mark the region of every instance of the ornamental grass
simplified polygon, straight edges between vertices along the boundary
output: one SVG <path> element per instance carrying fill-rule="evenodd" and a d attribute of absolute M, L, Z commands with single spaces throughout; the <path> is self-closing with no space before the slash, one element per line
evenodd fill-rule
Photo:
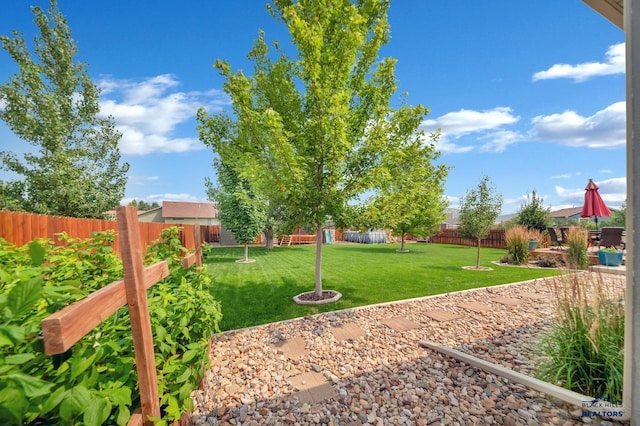
<path fill-rule="evenodd" d="M 587 274 L 573 274 L 556 277 L 551 281 L 552 289 L 555 295 L 555 315 L 551 330 L 544 333 L 538 348 L 543 359 L 538 368 L 538 377 L 544 380 L 591 397 L 612 401 L 622 400 L 624 341 L 624 293 L 623 286 L 615 286 L 612 278 L 606 278 L 601 274 L 591 273 Z"/>

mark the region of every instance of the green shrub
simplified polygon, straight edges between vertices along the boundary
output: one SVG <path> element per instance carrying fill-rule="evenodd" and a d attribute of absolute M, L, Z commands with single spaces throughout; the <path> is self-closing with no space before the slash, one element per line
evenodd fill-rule
<path fill-rule="evenodd" d="M 45 423 L 50 424 L 126 424 L 133 410 L 140 405 L 135 364 L 128 310 L 124 306 L 75 344 L 67 353 L 50 357 L 45 355 L 40 332 L 40 321 L 67 305 L 112 282 L 122 278 L 122 264 L 111 248 L 115 232 L 95 233 L 90 240 L 73 239 L 63 234 L 57 237 L 65 241 L 65 245 L 55 247 L 50 240 L 38 240 L 19 248 L 0 239 L 0 389 L 0 423 L 5 424 Z M 208 365 L 208 340 L 218 329 L 220 306 L 210 293 L 211 281 L 204 269 L 194 268 L 183 270 L 178 259 L 184 252 L 184 247 L 175 244 L 178 228 L 168 228 L 150 251 L 148 262 L 169 259 L 171 276 L 147 290 L 153 331 L 159 390 L 164 422 L 175 420 L 191 408 L 190 392 L 196 388 Z"/>
<path fill-rule="evenodd" d="M 538 369 L 539 378 L 589 396 L 611 400 L 622 400 L 624 340 L 624 295 L 617 291 L 600 276 L 572 274 L 556 278 L 553 285 L 555 295 L 556 313 L 551 331 L 544 334 L 538 349 L 543 356 Z"/>
<path fill-rule="evenodd" d="M 566 236 L 567 252 L 568 266 L 573 269 L 586 269 L 589 264 L 587 249 L 588 247 L 588 234 L 586 230 L 580 227 L 573 226 L 569 228 Z"/>
<path fill-rule="evenodd" d="M 505 241 L 509 255 L 510 263 L 517 264 L 523 264 L 528 262 L 529 252 L 528 246 L 529 236 L 529 232 L 525 226 L 515 226 L 505 232 Z"/>

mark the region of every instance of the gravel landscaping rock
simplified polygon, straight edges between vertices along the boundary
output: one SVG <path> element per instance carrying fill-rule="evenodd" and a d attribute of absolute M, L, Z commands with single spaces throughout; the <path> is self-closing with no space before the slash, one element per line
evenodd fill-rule
<path fill-rule="evenodd" d="M 549 327 L 553 309 L 550 289 L 543 279 L 536 281 L 322 314 L 220 334 L 213 339 L 210 357 L 212 365 L 205 378 L 203 389 L 194 393 L 193 423 L 199 425 L 477 425 L 491 424 L 514 425 L 546 425 L 601 424 L 599 419 L 581 418 L 581 410 L 549 398 L 542 394 L 418 345 L 422 339 L 445 345 L 529 375 L 534 372 L 536 360 L 533 349 L 541 331 Z M 291 378 L 307 372 L 323 375 L 335 392 L 335 397 L 318 402 L 301 401 L 299 390 L 290 382 Z M 306 339 L 307 355 L 291 358 L 278 349 L 277 343 L 299 337 Z M 364 337 L 339 341 L 328 329 L 354 323 L 365 332 Z M 418 328 L 399 332 L 381 322 L 387 318 L 400 317 L 421 324 Z M 427 315 L 431 310 L 442 310 L 460 314 L 462 318 L 449 321 L 435 321 Z M 464 302 L 477 302 L 492 308 L 485 313 L 478 313 L 458 307 Z M 523 302 L 515 306 L 496 303 L 495 298 L 518 298 Z M 543 295 L 544 299 L 519 297 L 528 293 Z M 624 277 L 618 277 L 619 283 L 624 287 Z"/>

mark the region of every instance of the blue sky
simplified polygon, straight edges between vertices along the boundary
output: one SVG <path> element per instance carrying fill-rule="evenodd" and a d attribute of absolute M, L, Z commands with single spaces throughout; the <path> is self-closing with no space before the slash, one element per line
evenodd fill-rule
<path fill-rule="evenodd" d="M 392 38 L 379 55 L 397 58 L 398 93 L 406 93 L 409 104 L 424 104 L 432 109 L 422 126 L 427 130 L 442 128 L 442 136 L 437 145 L 442 154 L 439 160 L 452 167 L 444 191 L 453 206 L 487 174 L 504 199 L 503 214 L 515 213 L 534 188 L 552 210 L 582 205 L 587 180 L 593 177 L 607 206 L 618 207 L 626 198 L 624 33 L 579 0 L 516 2 L 509 0 L 443 2 L 394 0 L 389 10 Z M 222 91 L 223 80 L 211 66 L 216 59 L 226 59 L 234 69 L 252 70 L 246 56 L 260 28 L 264 30 L 268 41 L 288 39 L 286 29 L 266 12 L 266 0 L 208 1 L 204 0 L 109 2 L 59 0 L 59 8 L 67 19 L 79 49 L 77 59 L 88 64 L 91 77 L 102 87 L 101 111 L 113 115 L 123 136 L 120 145 L 123 160 L 131 164 L 124 203 L 132 199 L 151 201 L 206 201 L 204 177 L 214 177 L 213 155 L 197 138 L 195 111 L 202 105 L 212 112 L 230 108 L 228 97 Z M 0 35 L 18 29 L 30 42 L 36 31 L 29 3 L 48 8 L 47 0 L 3 2 Z M 0 123 L 0 147 L 22 153 L 30 148 Z M 5 52 L 0 50 L 0 82 L 18 69 Z"/>

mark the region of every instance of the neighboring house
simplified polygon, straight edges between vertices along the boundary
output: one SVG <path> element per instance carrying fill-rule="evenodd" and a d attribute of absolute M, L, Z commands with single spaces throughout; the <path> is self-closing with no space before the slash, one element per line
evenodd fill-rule
<path fill-rule="evenodd" d="M 163 201 L 161 207 L 137 213 L 139 221 L 146 222 L 181 224 L 220 225 L 215 204 L 208 202 L 181 202 Z"/>
<path fill-rule="evenodd" d="M 570 220 L 580 221 L 582 211 L 582 207 L 572 207 L 558 210 L 550 212 L 551 217 L 556 225 L 564 225 L 568 224 Z"/>

